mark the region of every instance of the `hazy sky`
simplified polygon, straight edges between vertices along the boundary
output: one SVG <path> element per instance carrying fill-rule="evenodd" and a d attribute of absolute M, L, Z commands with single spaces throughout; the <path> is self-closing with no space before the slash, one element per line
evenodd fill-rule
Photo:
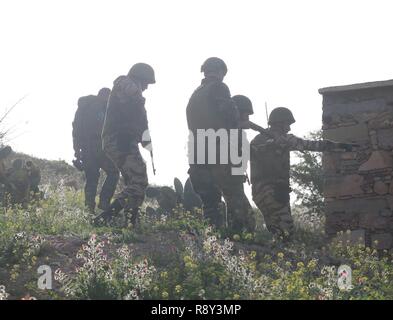
<path fill-rule="evenodd" d="M 253 101 L 255 113 L 253 120 L 262 125 L 266 125 L 264 104 L 266 100 L 270 109 L 279 106 L 291 107 L 297 120 L 291 131 L 299 136 L 320 128 L 322 111 L 321 97 L 317 91 L 320 87 L 393 78 L 393 22 L 391 1 L 310 1 L 211 1 L 116 1 L 88 1 L 84 0 L 50 1 L 37 0 L 31 1 L 5 0 L 0 2 L 0 86 L 0 111 L 4 111 L 23 96 L 29 94 L 2 125 L 2 129 L 16 126 L 9 138 L 17 137 L 9 142 L 14 149 L 43 158 L 73 160 L 71 125 L 76 109 L 76 102 L 80 96 L 97 93 L 101 87 L 110 86 L 117 76 L 127 73 L 135 62 L 147 62 L 155 68 L 157 81 L 145 93 L 148 114 L 156 161 L 157 176 L 153 177 L 150 166 L 148 170 L 150 182 L 170 185 L 175 175 L 185 181 L 187 168 L 186 147 L 187 133 L 185 109 L 190 96 L 201 80 L 200 66 L 208 56 L 218 56 L 225 60 L 229 70 L 225 81 L 233 94 L 246 94 Z M 149 163 L 148 154 L 144 153 L 145 158 Z"/>

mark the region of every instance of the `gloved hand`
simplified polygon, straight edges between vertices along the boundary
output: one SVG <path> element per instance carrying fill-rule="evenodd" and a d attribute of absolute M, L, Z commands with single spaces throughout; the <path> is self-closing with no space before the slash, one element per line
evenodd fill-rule
<path fill-rule="evenodd" d="M 75 168 L 76 168 L 80 171 L 83 171 L 84 170 L 83 161 L 82 163 L 81 159 L 77 158 L 78 159 L 74 159 L 72 162 Z"/>
<path fill-rule="evenodd" d="M 141 141 L 141 144 L 143 148 L 148 149 L 152 142 L 150 141 L 152 140 L 149 140 L 145 141 Z"/>

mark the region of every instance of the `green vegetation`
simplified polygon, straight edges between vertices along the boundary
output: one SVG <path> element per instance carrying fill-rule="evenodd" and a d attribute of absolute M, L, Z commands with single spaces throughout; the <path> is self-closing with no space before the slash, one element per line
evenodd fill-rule
<path fill-rule="evenodd" d="M 124 219 L 121 215 L 115 220 L 113 227 L 94 228 L 89 214 L 83 205 L 83 192 L 65 184 L 66 176 L 62 176 L 59 180 L 46 178 L 50 183 L 44 186 L 45 199 L 27 208 L 0 209 L 0 299 L 135 299 L 393 299 L 393 267 L 391 254 L 387 252 L 378 252 L 372 249 L 340 242 L 328 243 L 323 234 L 323 221 L 320 214 L 312 217 L 300 210 L 294 210 L 295 223 L 297 230 L 294 242 L 286 243 L 272 238 L 263 225 L 263 220 L 257 209 L 258 229 L 254 234 L 236 234 L 229 239 L 210 227 L 200 212 L 190 213 L 180 207 L 168 215 L 149 215 L 142 209 L 141 225 L 138 229 L 124 228 Z M 39 276 L 37 270 L 40 265 L 50 265 L 53 272 L 53 290 L 39 290 L 37 284 Z M 345 264 L 352 268 L 352 285 L 346 290 L 340 290 L 338 283 L 338 267 Z M 154 203 L 145 203 L 144 208 L 148 205 L 154 207 Z M 53 176 L 53 170 L 47 170 Z"/>

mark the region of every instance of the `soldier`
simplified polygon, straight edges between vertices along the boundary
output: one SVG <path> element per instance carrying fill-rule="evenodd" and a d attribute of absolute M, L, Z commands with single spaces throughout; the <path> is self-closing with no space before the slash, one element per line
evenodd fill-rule
<path fill-rule="evenodd" d="M 96 201 L 95 201 L 100 174 L 100 168 L 106 173 L 106 178 L 100 193 L 98 208 L 104 210 L 108 208 L 116 188 L 119 178 L 119 174 L 118 170 L 114 164 L 105 154 L 102 149 L 102 143 L 101 136 L 106 110 L 107 103 L 111 91 L 107 88 L 102 88 L 99 92 L 97 96 L 92 95 L 81 97 L 78 101 L 78 106 L 73 123 L 73 143 L 75 154 L 74 164 L 79 170 L 83 170 L 86 178 L 85 191 L 85 204 L 93 214 L 96 206 Z"/>
<path fill-rule="evenodd" d="M 11 205 L 19 204 L 25 207 L 28 203 L 30 199 L 29 197 L 30 193 L 30 179 L 28 171 L 25 166 L 23 159 L 18 159 L 13 160 L 11 168 L 7 169 L 6 174 L 6 194 L 10 199 Z"/>
<path fill-rule="evenodd" d="M 12 148 L 9 146 L 5 146 L 0 149 L 0 183 L 2 184 L 6 184 L 6 168 L 4 162 L 4 161 L 12 152 Z"/>
<path fill-rule="evenodd" d="M 25 165 L 26 168 L 29 176 L 30 184 L 30 192 L 34 198 L 34 199 L 39 200 L 42 196 L 40 189 L 39 191 L 39 186 L 41 179 L 41 172 L 40 170 L 32 161 L 28 160 Z"/>
<path fill-rule="evenodd" d="M 243 95 L 236 95 L 232 97 L 232 98 L 236 105 L 238 109 L 239 113 L 239 128 L 238 141 L 238 149 L 241 156 L 242 154 L 242 134 L 243 134 L 242 130 L 247 129 L 256 129 L 251 125 L 254 124 L 250 121 L 249 116 L 253 114 L 253 106 L 251 100 L 247 97 Z M 254 231 L 256 226 L 256 220 L 251 206 L 249 202 L 247 197 L 245 195 L 244 200 L 244 210 L 243 214 L 246 215 L 247 227 L 247 231 Z M 248 178 L 246 171 L 243 182 L 248 181 L 250 184 Z"/>
<path fill-rule="evenodd" d="M 6 147 L 1 147 L 0 152 L 0 184 L 5 185 L 0 187 L 0 199 L 2 203 L 3 206 L 6 206 L 6 192 L 7 178 L 6 176 L 7 170 L 4 162 L 8 156 L 12 153 L 12 148 L 9 146 L 4 146 Z"/>
<path fill-rule="evenodd" d="M 141 143 L 143 147 L 147 148 L 151 145 L 150 141 L 146 141 L 148 133 L 148 123 L 145 105 L 145 99 L 142 95 L 142 92 L 147 89 L 149 84 L 155 84 L 155 76 L 153 68 L 149 65 L 144 63 L 137 63 L 130 70 L 128 75 L 119 77 L 115 80 L 111 95 L 108 104 L 106 116 L 102 134 L 103 144 L 104 151 L 113 161 L 120 171 L 124 179 L 125 187 L 112 203 L 108 209 L 94 219 L 95 223 L 99 223 L 102 218 L 106 223 L 115 215 L 123 209 L 134 226 L 138 223 L 139 208 L 143 202 L 148 181 L 146 169 L 146 165 L 140 153 L 138 145 Z"/>
<path fill-rule="evenodd" d="M 268 120 L 269 128 L 266 134 L 259 134 L 251 141 L 251 179 L 253 200 L 264 216 L 266 225 L 269 231 L 275 235 L 281 237 L 285 240 L 289 240 L 293 234 L 294 228 L 291 212 L 290 203 L 290 183 L 289 179 L 290 165 L 290 151 L 331 151 L 335 149 L 343 149 L 349 151 L 357 145 L 342 143 L 338 143 L 326 140 L 322 141 L 312 141 L 301 139 L 289 133 L 291 124 L 296 122 L 290 110 L 286 108 L 275 108 L 271 113 Z"/>
<path fill-rule="evenodd" d="M 205 77 L 199 87 L 195 90 L 190 99 L 186 110 L 188 126 L 190 131 L 191 145 L 195 146 L 191 151 L 194 158 L 190 157 L 190 167 L 188 171 L 193 188 L 200 197 L 203 203 L 204 216 L 219 229 L 225 226 L 225 210 L 221 198 L 224 197 L 227 208 L 227 219 L 230 229 L 237 233 L 246 227 L 246 216 L 244 212 L 248 209 L 246 203 L 248 202 L 244 193 L 243 186 L 244 177 L 240 175 L 233 175 L 231 163 L 223 164 L 219 163 L 213 164 L 209 163 L 209 150 L 205 150 L 205 163 L 198 163 L 198 148 L 197 144 L 198 138 L 197 133 L 199 129 L 207 130 L 212 129 L 216 132 L 221 129 L 228 130 L 238 128 L 239 120 L 239 114 L 236 106 L 231 97 L 230 92 L 223 80 L 227 72 L 227 67 L 223 60 L 213 57 L 204 62 L 201 69 Z M 213 157 L 220 160 L 219 144 Z"/>

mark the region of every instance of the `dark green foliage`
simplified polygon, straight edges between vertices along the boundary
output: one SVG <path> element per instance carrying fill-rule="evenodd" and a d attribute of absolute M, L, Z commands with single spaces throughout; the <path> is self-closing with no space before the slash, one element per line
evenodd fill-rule
<path fill-rule="evenodd" d="M 322 159 L 321 161 L 322 153 L 306 151 L 304 152 L 296 152 L 297 157 L 299 158 L 299 162 L 291 166 L 291 172 L 292 185 L 297 187 L 292 187 L 297 199 L 296 198 L 297 203 L 305 209 L 305 214 L 317 213 L 322 214 L 324 202 L 323 201 L 323 182 Z M 322 139 L 322 134 L 321 130 L 316 132 L 310 133 L 307 139 L 318 140 Z"/>

